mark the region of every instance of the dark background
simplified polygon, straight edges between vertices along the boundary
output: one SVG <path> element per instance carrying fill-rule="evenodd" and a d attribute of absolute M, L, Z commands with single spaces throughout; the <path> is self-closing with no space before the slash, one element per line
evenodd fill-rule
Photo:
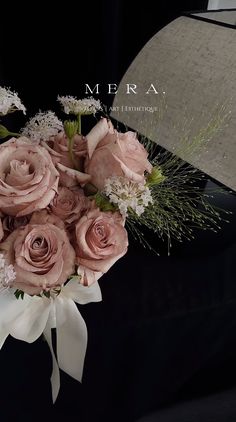
<path fill-rule="evenodd" d="M 51 359 L 47 344 L 40 340 L 30 345 L 9 338 L 0 353 L 0 382 L 1 422 L 49 419 L 53 420 L 104 421 L 134 421 L 149 412 L 159 409 L 159 420 L 184 421 L 178 409 L 169 419 L 161 419 L 166 408 L 190 399 L 194 400 L 233 388 L 236 383 L 236 367 L 235 363 L 236 345 L 236 287 L 235 283 L 236 229 L 236 219 L 234 214 L 230 219 L 230 224 L 223 223 L 221 231 L 217 234 L 197 233 L 197 239 L 190 244 L 175 245 L 169 258 L 164 247 L 157 238 L 155 246 L 163 252 L 159 258 L 143 249 L 132 241 L 127 256 L 116 264 L 101 281 L 103 302 L 80 307 L 88 327 L 89 341 L 82 386 L 62 373 L 61 393 L 55 405 L 51 405 L 50 384 Z M 55 103 L 58 94 L 84 97 L 84 83 L 95 84 L 118 83 L 132 60 L 152 35 L 184 11 L 207 8 L 207 1 L 150 1 L 140 2 L 109 0 L 96 2 L 79 2 L 76 6 L 67 2 L 53 6 L 53 13 L 49 11 L 49 4 L 37 3 L 10 5 L 1 9 L 1 23 L 0 86 L 9 86 L 18 92 L 31 116 L 39 110 L 58 109 Z M 217 399 L 210 406 L 210 417 L 203 412 L 202 421 L 219 420 L 236 420 L 236 408 L 231 402 L 218 420 Z M 215 201 L 227 209 L 236 210 L 235 197 L 230 195 L 215 197 Z M 19 115 L 7 120 L 13 129 L 21 125 L 25 118 Z M 104 93 L 99 98 L 108 106 L 112 99 Z"/>
<path fill-rule="evenodd" d="M 76 7 L 72 2 L 66 2 L 56 5 L 51 11 L 47 3 L 38 2 L 30 3 L 28 7 L 22 2 L 7 6 L 1 12 L 1 23 L 0 27 L 1 39 L 0 72 L 1 84 L 17 89 L 30 114 L 37 112 L 39 108 L 43 110 L 54 107 L 57 95 L 72 95 L 80 97 L 85 95 L 84 83 L 94 84 L 99 83 L 103 86 L 108 83 L 118 83 L 132 61 L 148 40 L 160 29 L 186 10 L 203 9 L 207 8 L 207 1 L 195 0 L 180 0 L 176 2 L 148 0 L 143 2 L 119 0 L 104 0 L 96 2 L 80 1 Z M 99 97 L 106 105 L 113 99 L 104 92 Z"/>

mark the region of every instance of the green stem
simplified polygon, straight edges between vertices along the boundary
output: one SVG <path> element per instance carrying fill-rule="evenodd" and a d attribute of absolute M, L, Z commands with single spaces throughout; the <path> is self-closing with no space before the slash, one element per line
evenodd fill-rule
<path fill-rule="evenodd" d="M 74 156 L 73 150 L 74 142 L 74 137 L 70 138 L 69 137 L 69 141 L 68 145 L 69 155 L 72 162 L 75 168 L 76 166 L 76 162 Z"/>
<path fill-rule="evenodd" d="M 13 132 L 9 132 L 8 136 L 12 136 L 19 137 L 21 136 L 21 134 Z"/>
<path fill-rule="evenodd" d="M 74 142 L 74 136 L 70 138 L 69 139 L 68 147 L 69 153 L 69 155 L 75 169 L 77 168 L 77 164 L 76 160 L 74 156 L 73 150 Z M 81 114 L 78 114 L 77 117 L 77 132 L 80 136 L 81 134 Z"/>
<path fill-rule="evenodd" d="M 77 132 L 80 136 L 81 134 L 81 114 L 78 114 L 77 117 L 78 127 Z"/>

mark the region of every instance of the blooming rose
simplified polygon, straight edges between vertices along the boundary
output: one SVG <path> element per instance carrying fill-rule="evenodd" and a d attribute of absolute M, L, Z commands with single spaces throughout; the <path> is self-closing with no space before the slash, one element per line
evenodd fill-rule
<path fill-rule="evenodd" d="M 128 242 L 127 232 L 123 226 L 123 220 L 119 213 L 108 213 L 102 212 L 98 209 L 93 209 L 81 218 L 76 225 L 76 246 L 75 246 L 77 262 L 79 264 L 78 273 L 81 277 L 81 283 L 85 285 L 89 285 L 98 280 L 103 274 L 107 272 L 112 265 L 127 252 Z"/>
<path fill-rule="evenodd" d="M 144 182 L 144 171 L 151 172 L 152 166 L 147 158 L 148 154 L 143 145 L 139 142 L 135 133 L 130 131 L 123 134 L 116 131 L 106 119 L 101 119 L 95 127 L 90 132 L 87 136 L 88 150 L 88 157 L 85 164 L 85 170 L 91 177 L 91 183 L 101 190 L 104 188 L 105 180 L 112 176 L 123 176 L 130 180 L 137 182 Z"/>
<path fill-rule="evenodd" d="M 83 190 L 76 187 L 70 189 L 66 187 L 59 187 L 58 192 L 53 199 L 50 204 L 50 208 L 54 215 L 58 216 L 64 221 L 69 224 L 70 224 L 74 221 L 79 219 L 83 211 L 84 211 L 88 208 L 88 204 L 89 200 L 84 196 Z"/>
<path fill-rule="evenodd" d="M 75 163 L 73 163 L 69 152 L 68 146 L 69 142 L 67 137 L 64 132 L 60 132 L 55 136 L 50 138 L 49 142 L 40 142 L 47 150 L 51 156 L 53 162 L 59 170 L 60 176 L 60 184 L 68 187 L 75 186 L 79 183 L 83 184 L 90 180 L 90 176 L 83 173 L 84 167 L 84 161 L 87 151 L 87 143 L 84 137 L 79 135 L 75 135 L 73 139 L 73 154 Z M 76 166 L 76 170 L 74 170 L 74 166 Z"/>
<path fill-rule="evenodd" d="M 52 224 L 63 230 L 65 229 L 65 225 L 64 223 L 59 217 L 55 215 L 50 213 L 45 209 L 46 210 L 41 210 L 33 213 L 32 215 L 29 223 L 32 224 Z"/>
<path fill-rule="evenodd" d="M 64 132 L 60 132 L 59 134 L 52 138 L 51 137 L 52 144 L 51 144 L 54 151 L 58 152 L 60 155 L 60 163 L 67 167 L 72 168 L 73 168 L 73 163 L 70 157 L 68 147 L 68 139 L 65 134 Z M 73 153 L 76 159 L 77 163 L 76 162 L 78 170 L 83 170 L 83 159 L 86 155 L 87 149 L 86 140 L 83 136 L 77 135 L 75 135 L 73 139 Z"/>
<path fill-rule="evenodd" d="M 34 214 L 28 225 L 20 227 L 11 233 L 4 242 L 0 244 L 0 248 L 5 254 L 6 263 L 14 265 L 16 276 L 12 286 L 29 294 L 38 294 L 43 290 L 48 290 L 51 288 L 62 285 L 74 271 L 75 257 L 75 252 L 69 241 L 66 233 L 62 226 L 55 225 L 52 216 L 47 216 L 45 212 Z"/>
<path fill-rule="evenodd" d="M 8 215 L 20 217 L 31 213 L 36 210 L 45 208 L 50 202 L 54 196 L 58 186 L 59 174 L 54 166 L 49 154 L 42 146 L 32 143 L 26 138 L 21 137 L 17 140 L 13 138 L 0 146 L 0 211 Z"/>

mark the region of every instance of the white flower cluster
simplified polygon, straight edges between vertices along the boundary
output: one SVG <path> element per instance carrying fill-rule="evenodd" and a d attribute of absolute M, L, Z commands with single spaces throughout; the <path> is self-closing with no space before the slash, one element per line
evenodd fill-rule
<path fill-rule="evenodd" d="M 54 112 L 50 111 L 45 112 L 40 112 L 33 117 L 29 121 L 26 125 L 21 132 L 23 136 L 30 138 L 30 140 L 39 142 L 40 141 L 49 141 L 50 137 L 55 136 L 61 131 L 63 131 L 63 124 L 57 117 Z"/>
<path fill-rule="evenodd" d="M 13 265 L 7 265 L 3 254 L 0 253 L 0 292 L 3 288 L 4 289 L 11 286 L 16 277 L 16 273 L 15 273 Z"/>
<path fill-rule="evenodd" d="M 26 109 L 19 98 L 17 93 L 13 92 L 9 89 L 1 87 L 0 88 L 0 115 L 5 115 L 14 111 L 19 110 L 23 112 L 25 115 Z"/>
<path fill-rule="evenodd" d="M 102 109 L 101 104 L 99 100 L 95 100 L 93 97 L 85 98 L 81 100 L 76 99 L 75 97 L 69 96 L 58 96 L 58 100 L 61 104 L 64 109 L 65 114 L 72 114 L 76 115 L 81 114 L 81 115 L 90 114 L 95 114 L 97 111 Z"/>
<path fill-rule="evenodd" d="M 144 212 L 146 207 L 153 202 L 150 190 L 144 183 L 137 183 L 127 179 L 123 177 L 114 176 L 107 179 L 106 180 L 104 188 L 104 194 L 109 198 L 110 202 L 117 205 L 119 209 L 122 216 L 126 217 L 129 209 L 131 209 L 139 216 Z"/>

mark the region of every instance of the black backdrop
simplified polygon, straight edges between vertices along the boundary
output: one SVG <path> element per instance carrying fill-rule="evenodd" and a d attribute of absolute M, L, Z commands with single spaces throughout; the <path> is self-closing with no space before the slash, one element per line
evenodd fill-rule
<path fill-rule="evenodd" d="M 40 340 L 31 345 L 9 339 L 0 354 L 0 381 L 1 421 L 31 421 L 44 418 L 53 420 L 106 421 L 133 421 L 148 412 L 176 401 L 207 394 L 234 386 L 236 378 L 235 354 L 236 350 L 235 328 L 236 322 L 236 290 L 234 273 L 236 221 L 233 215 L 230 225 L 223 225 L 223 230 L 217 234 L 198 234 L 197 240 L 190 245 L 175 246 L 170 258 L 164 254 L 158 258 L 131 241 L 128 255 L 113 267 L 101 281 L 103 303 L 91 304 L 81 308 L 89 330 L 89 341 L 82 386 L 62 373 L 62 387 L 56 406 L 51 405 L 49 378 L 51 369 L 50 354 L 46 344 Z M 208 1 L 153 1 L 137 2 L 113 0 L 96 2 L 79 2 L 76 7 L 66 2 L 53 6 L 53 13 L 49 11 L 49 5 L 41 3 L 10 5 L 1 8 L 1 25 L 0 84 L 17 89 L 30 114 L 53 107 L 57 94 L 84 96 L 83 84 L 118 82 L 134 57 L 153 34 L 185 10 L 205 9 Z M 226 208 L 236 209 L 234 197 L 229 197 L 223 204 Z M 12 127 L 22 124 L 22 117 L 10 121 Z M 107 105 L 112 100 L 104 93 L 101 98 Z M 236 409 L 232 408 L 232 417 L 236 419 Z"/>
<path fill-rule="evenodd" d="M 84 95 L 83 83 L 98 83 L 119 82 L 131 62 L 145 43 L 160 29 L 180 14 L 183 10 L 204 9 L 207 5 L 207 0 L 181 0 L 174 2 L 159 0 L 140 2 L 129 0 L 103 0 L 98 2 L 80 1 L 76 7 L 68 1 L 56 5 L 50 11 L 48 3 L 32 2 L 27 6 L 22 2 L 13 6 L 9 5 L 2 8 L 0 29 L 1 37 L 0 74 L 1 82 L 18 90 L 25 102 L 28 106 L 30 113 L 43 109 L 51 108 L 54 104 L 57 94 L 69 95 Z M 106 105 L 111 99 L 105 93 L 101 98 Z"/>

